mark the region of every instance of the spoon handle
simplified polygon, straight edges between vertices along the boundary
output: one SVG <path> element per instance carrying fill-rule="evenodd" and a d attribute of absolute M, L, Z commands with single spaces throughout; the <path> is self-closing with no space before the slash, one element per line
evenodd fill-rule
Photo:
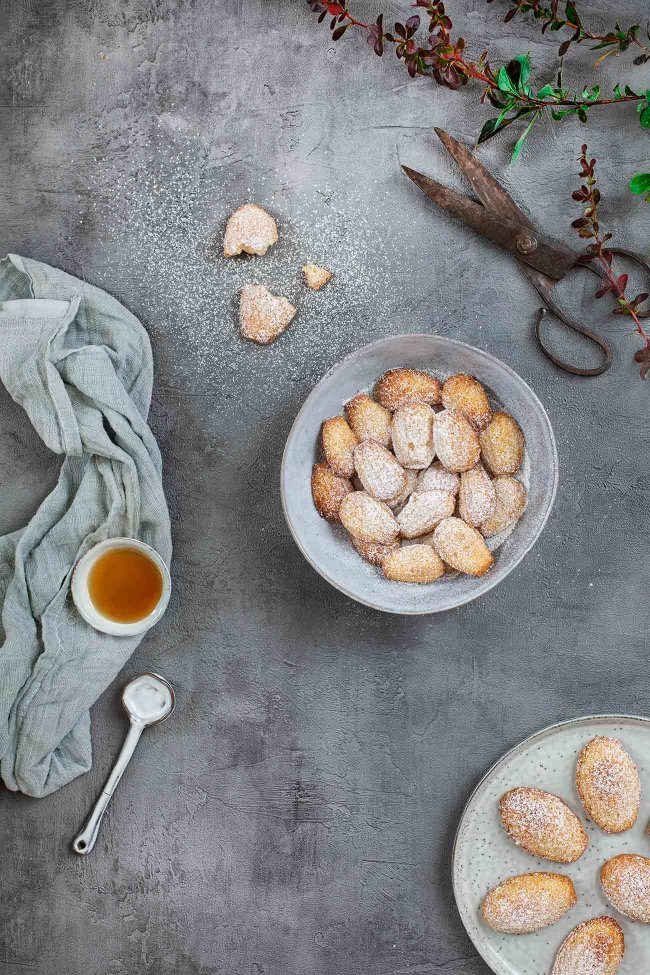
<path fill-rule="evenodd" d="M 138 722 L 132 722 L 121 750 L 103 789 L 95 805 L 82 830 L 73 841 L 72 848 L 75 852 L 81 855 L 87 855 L 93 848 L 97 838 L 100 824 L 110 800 L 128 764 L 143 731 L 144 725 Z"/>

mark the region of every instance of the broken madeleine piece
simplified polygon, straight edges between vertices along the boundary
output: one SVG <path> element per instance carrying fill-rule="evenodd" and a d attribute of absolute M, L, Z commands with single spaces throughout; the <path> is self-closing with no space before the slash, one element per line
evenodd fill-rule
<path fill-rule="evenodd" d="M 310 290 L 318 291 L 328 283 L 332 278 L 332 273 L 326 269 L 318 266 L 312 263 L 308 263 L 302 266 L 302 270 L 305 282 L 307 286 Z"/>
<path fill-rule="evenodd" d="M 279 337 L 287 327 L 296 314 L 296 309 L 286 298 L 274 296 L 265 286 L 257 284 L 247 284 L 241 289 L 239 314 L 240 326 L 240 333 L 242 337 L 260 344 L 269 344 Z"/>
<path fill-rule="evenodd" d="M 277 242 L 278 238 L 277 225 L 273 217 L 257 204 L 245 204 L 234 212 L 228 220 L 225 228 L 223 248 L 224 257 L 232 257 L 244 253 L 263 256 L 271 246 Z"/>

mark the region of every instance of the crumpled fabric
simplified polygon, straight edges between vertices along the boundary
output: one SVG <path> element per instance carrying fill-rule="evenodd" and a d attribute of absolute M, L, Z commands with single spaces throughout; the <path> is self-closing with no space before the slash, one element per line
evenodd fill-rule
<path fill-rule="evenodd" d="M 113 297 L 53 267 L 12 254 L 0 262 L 0 378 L 14 400 L 24 408 L 38 434 L 50 449 L 63 457 L 58 483 L 24 528 L 0 538 L 0 601 L 5 639 L 0 652 L 0 774 L 7 787 L 35 797 L 46 796 L 90 769 L 92 762 L 90 707 L 113 680 L 141 641 L 141 636 L 117 637 L 95 631 L 77 612 L 69 594 L 73 566 L 95 543 L 116 536 L 137 537 L 154 547 L 169 566 L 172 545 L 169 516 L 162 484 L 162 466 L 158 446 L 147 422 L 153 386 L 153 365 L 150 341 L 140 322 Z"/>

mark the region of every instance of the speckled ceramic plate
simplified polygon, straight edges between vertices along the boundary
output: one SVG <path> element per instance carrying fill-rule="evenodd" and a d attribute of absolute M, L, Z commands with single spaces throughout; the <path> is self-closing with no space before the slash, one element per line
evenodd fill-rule
<path fill-rule="evenodd" d="M 468 933 L 479 953 L 497 975 L 550 975 L 557 949 L 569 932 L 582 921 L 604 914 L 614 917 L 624 929 L 626 948 L 620 975 L 636 975 L 648 971 L 650 963 L 650 926 L 629 921 L 609 904 L 600 890 L 599 871 L 604 860 L 618 853 L 637 853 L 650 856 L 650 841 L 645 832 L 650 814 L 650 719 L 636 716 L 604 715 L 578 718 L 543 729 L 508 752 L 486 775 L 473 792 L 461 818 L 453 850 L 453 884 L 458 909 Z M 576 792 L 574 779 L 577 756 L 582 747 L 596 734 L 619 738 L 638 765 L 642 784 L 642 800 L 639 818 L 632 830 L 616 835 L 609 835 L 587 820 Z M 589 847 L 578 862 L 567 865 L 554 864 L 531 856 L 511 842 L 501 824 L 497 801 L 506 790 L 520 785 L 532 785 L 560 795 L 579 816 L 589 834 Z M 579 903 L 556 924 L 534 934 L 514 936 L 497 934 L 483 923 L 479 908 L 484 895 L 500 881 L 517 874 L 535 871 L 551 871 L 568 875 L 574 883 Z"/>
<path fill-rule="evenodd" d="M 514 371 L 490 354 L 449 338 L 432 334 L 410 334 L 381 340 L 358 350 L 333 367 L 315 387 L 295 419 L 285 447 L 281 473 L 282 502 L 287 522 L 303 555 L 320 574 L 338 589 L 360 602 L 383 611 L 402 614 L 426 614 L 451 609 L 473 600 L 503 580 L 517 565 L 537 540 L 550 514 L 557 488 L 558 464 L 555 440 L 548 416 L 536 395 Z M 455 574 L 428 585 L 402 584 L 386 580 L 379 569 L 361 560 L 343 528 L 320 519 L 311 497 L 311 469 L 316 460 L 321 425 L 325 419 L 342 413 L 344 404 L 360 391 L 369 390 L 386 370 L 403 366 L 429 370 L 442 379 L 460 371 L 475 375 L 487 388 L 493 406 L 511 413 L 522 427 L 526 440 L 526 455 L 519 476 L 528 490 L 528 505 L 521 519 L 506 537 L 496 536 L 488 542 L 490 549 L 498 548 L 494 566 L 481 578 Z"/>

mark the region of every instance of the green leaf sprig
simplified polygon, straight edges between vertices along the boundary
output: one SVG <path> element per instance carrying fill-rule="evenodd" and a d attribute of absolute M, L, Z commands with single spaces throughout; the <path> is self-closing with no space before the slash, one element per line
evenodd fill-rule
<path fill-rule="evenodd" d="M 414 7 L 422 10 L 428 17 L 428 37 L 419 40 L 420 16 L 416 13 L 404 23 L 395 23 L 393 32 L 385 29 L 381 13 L 372 25 L 359 20 L 351 13 L 348 2 L 327 2 L 323 0 L 307 0 L 309 6 L 318 16 L 319 24 L 328 17 L 333 40 L 339 41 L 351 27 L 364 31 L 369 44 L 378 56 L 383 56 L 387 45 L 392 45 L 397 57 L 404 62 L 411 77 L 430 76 L 437 84 L 455 90 L 473 80 L 483 85 L 481 100 L 488 99 L 499 111 L 499 115 L 485 122 L 478 141 L 483 142 L 496 135 L 515 122 L 522 122 L 523 128 L 514 146 L 513 159 L 520 155 L 523 145 L 536 122 L 548 113 L 555 122 L 574 115 L 586 123 L 593 108 L 627 102 L 637 104 L 641 126 L 650 127 L 650 91 L 635 91 L 626 84 L 623 90 L 617 85 L 610 97 L 603 97 L 599 85 L 583 88 L 580 94 L 573 94 L 563 86 L 560 72 L 556 85 L 545 84 L 535 90 L 531 77 L 531 63 L 528 55 L 519 55 L 499 69 L 492 68 L 486 51 L 475 62 L 467 57 L 464 38 L 452 39 L 450 32 L 453 25 L 442 0 L 416 0 Z"/>
<path fill-rule="evenodd" d="M 605 51 L 596 60 L 597 65 L 610 55 L 622 53 L 631 48 L 640 52 L 633 60 L 634 65 L 641 65 L 650 60 L 650 46 L 640 39 L 640 23 L 624 28 L 616 21 L 614 29 L 604 33 L 598 33 L 591 30 L 582 21 L 575 4 L 569 0 L 563 5 L 564 9 L 562 14 L 560 0 L 554 0 L 549 4 L 539 0 L 510 0 L 512 5 L 503 22 L 509 22 L 519 14 L 531 13 L 536 20 L 541 22 L 542 32 L 568 30 L 572 31 L 572 36 L 561 42 L 558 53 L 561 58 L 567 53 L 572 44 L 590 43 L 593 51 Z M 650 40 L 650 28 L 646 26 L 647 39 Z M 486 0 L 491 4 L 493 0 Z"/>

